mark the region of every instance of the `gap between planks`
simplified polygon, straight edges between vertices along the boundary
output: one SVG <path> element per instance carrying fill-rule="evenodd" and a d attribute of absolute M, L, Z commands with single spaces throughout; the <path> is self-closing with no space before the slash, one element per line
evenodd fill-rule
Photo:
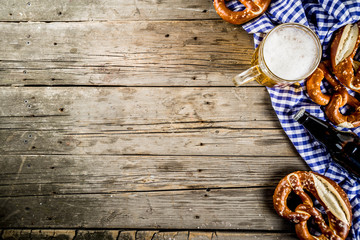
<path fill-rule="evenodd" d="M 193 188 L 175 189 L 171 189 L 149 190 L 132 190 L 134 191 L 128 190 L 122 191 L 100 192 L 92 192 L 86 193 L 82 192 L 66 193 L 62 193 L 40 194 L 25 195 L 9 196 L 0 196 L 0 199 L 13 198 L 39 197 L 62 196 L 69 196 L 90 195 L 113 195 L 127 193 L 155 193 L 170 192 L 168 193 L 175 192 L 197 191 L 205 192 L 203 191 L 210 192 L 213 190 L 231 190 L 252 189 L 274 189 L 274 187 L 262 186 L 243 186 L 241 187 L 219 187 L 197 188 Z"/>
<path fill-rule="evenodd" d="M 150 19 L 146 20 L 142 19 L 135 20 L 137 19 L 133 19 L 125 20 L 127 19 L 111 20 L 57 20 L 42 20 L 38 21 L 24 20 L 15 21 L 9 20 L 0 20 L 0 24 L 2 23 L 6 24 L 7 23 L 15 23 L 13 24 L 22 23 L 35 23 L 33 24 L 40 23 L 90 23 L 88 22 L 95 23 L 117 23 L 138 22 L 190 22 L 209 21 L 220 22 L 224 22 L 224 20 L 217 18 L 212 18 L 192 19 L 177 19 L 173 18 L 175 19 Z"/>
<path fill-rule="evenodd" d="M 52 87 L 61 88 L 65 88 L 69 87 L 74 88 L 78 87 L 81 88 L 146 88 L 199 88 L 235 88 L 233 89 L 240 88 L 257 88 L 262 90 L 266 87 L 260 86 L 244 86 L 238 87 L 226 85 L 221 85 L 217 86 L 211 85 L 207 86 L 201 85 L 182 85 L 184 86 L 178 85 L 174 86 L 154 85 L 150 86 L 144 85 L 145 86 L 135 85 L 98 85 L 100 84 L 92 85 L 86 85 L 64 84 L 60 84 L 42 85 L 28 84 L 30 85 L 24 84 L 2 85 L 0 84 L 1 89 L 2 88 L 19 88 L 23 87 L 30 88 L 47 88 Z"/>

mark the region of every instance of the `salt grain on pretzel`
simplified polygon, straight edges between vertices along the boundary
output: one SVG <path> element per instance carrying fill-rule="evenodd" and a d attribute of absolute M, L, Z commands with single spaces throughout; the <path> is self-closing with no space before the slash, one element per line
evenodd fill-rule
<path fill-rule="evenodd" d="M 345 192 L 332 180 L 313 172 L 297 171 L 288 175 L 281 180 L 278 185 L 273 196 L 274 208 L 278 214 L 295 224 L 295 229 L 298 236 L 301 240 L 320 239 L 331 239 L 342 240 L 346 238 L 350 230 L 352 215 L 350 203 Z M 291 192 L 293 192 L 301 198 L 302 203 L 296 207 L 295 211 L 290 210 L 287 205 L 288 197 Z M 311 193 L 320 203 L 324 208 L 329 220 L 327 224 L 319 210 L 314 207 L 311 198 L 307 192 Z M 312 217 L 323 235 L 315 236 L 311 235 L 308 229 L 307 222 Z"/>
<path fill-rule="evenodd" d="M 265 12 L 269 5 L 271 1 L 272 0 L 239 0 L 246 8 L 245 10 L 237 12 L 234 12 L 227 8 L 225 4 L 225 0 L 214 0 L 213 3 L 216 11 L 221 18 L 226 21 L 233 24 L 243 24 L 259 16 Z"/>

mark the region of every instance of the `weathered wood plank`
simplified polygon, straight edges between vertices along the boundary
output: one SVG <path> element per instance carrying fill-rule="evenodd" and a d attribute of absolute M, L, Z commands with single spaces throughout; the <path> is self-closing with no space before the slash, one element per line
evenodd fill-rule
<path fill-rule="evenodd" d="M 75 238 L 75 230 L 31 230 L 29 239 L 29 230 L 18 230 L 5 230 L 3 235 L 1 236 L 3 240 L 17 240 L 40 239 L 67 240 L 77 240 L 81 239 L 92 240 L 105 240 L 109 239 L 126 240 L 196 240 L 204 239 L 219 240 L 240 240 L 261 239 L 265 240 L 286 239 L 297 239 L 295 233 L 253 233 L 231 232 L 200 232 L 202 231 L 194 232 L 182 232 L 136 231 L 125 231 L 99 230 L 95 231 L 89 230 L 80 230 Z M 119 234 L 117 239 L 114 235 Z"/>
<path fill-rule="evenodd" d="M 176 226 L 182 229 L 220 229 L 290 231 L 290 224 L 277 215 L 273 209 L 272 198 L 274 188 L 242 188 L 238 189 L 221 189 L 208 191 L 204 190 L 171 191 L 115 193 L 111 194 L 80 194 L 28 197 L 0 198 L 0 227 L 14 228 L 18 227 L 29 228 L 101 228 L 134 229 L 138 228 L 145 229 L 171 229 Z"/>
<path fill-rule="evenodd" d="M 84 230 L 77 230 L 79 231 L 71 230 L 45 229 L 37 230 L 39 229 L 33 230 L 25 229 L 27 230 L 17 229 L 5 229 L 0 239 L 5 240 L 30 240 L 28 239 L 35 240 L 117 240 L 117 236 L 119 235 L 119 231 L 105 230 L 101 231 L 101 230 L 94 231 Z"/>
<path fill-rule="evenodd" d="M 52 240 L 55 234 L 55 232 L 54 230 L 50 230 L 47 229 L 43 230 L 31 230 L 30 235 L 28 239 L 35 240 Z"/>
<path fill-rule="evenodd" d="M 256 239 L 267 240 L 271 240 L 275 239 L 279 240 L 288 239 L 297 240 L 298 238 L 295 233 L 251 233 L 221 232 L 216 232 L 212 239 L 213 240 L 251 240 Z"/>
<path fill-rule="evenodd" d="M 136 234 L 136 238 L 134 239 L 139 240 L 153 240 L 155 236 L 158 231 L 137 231 Z"/>
<path fill-rule="evenodd" d="M 34 128 L 29 131 L 22 129 L 23 124 L 20 120 L 18 127 L 10 123 L 11 128 L 1 127 L 0 143 L 0 151 L 4 154 L 117 154 L 174 155 L 200 155 L 299 156 L 283 132 L 276 121 L 275 128 L 265 128 L 254 121 L 251 128 L 233 128 L 232 123 L 244 120 L 248 123 L 254 120 L 277 120 L 270 105 L 266 100 L 268 96 L 264 89 L 254 88 L 88 88 L 73 88 L 67 87 L 61 88 L 14 88 L 2 87 L 0 91 L 0 116 L 5 124 L 12 121 L 12 117 L 28 116 L 32 119 L 26 122 Z M 151 124 L 164 122 L 170 125 L 177 122 L 191 122 L 184 128 L 158 126 L 163 130 L 151 130 Z M 63 117 L 54 120 L 51 129 L 46 129 L 36 116 L 44 117 L 43 122 L 52 122 L 51 116 Z M 124 129 L 125 124 L 150 124 L 150 128 L 133 130 L 137 126 L 128 126 Z M 212 127 L 212 121 L 225 125 Z"/>
<path fill-rule="evenodd" d="M 7 230 L 8 229 L 4 230 L 1 237 L 5 240 L 26 240 L 30 239 L 31 230 L 27 229 L 19 230 L 15 229 L 11 229 Z"/>
<path fill-rule="evenodd" d="M 75 230 L 57 230 L 53 231 L 55 232 L 53 239 L 54 240 L 73 240 L 74 238 L 76 233 Z"/>
<path fill-rule="evenodd" d="M 169 239 L 178 240 L 188 240 L 189 232 L 188 232 L 182 231 L 184 232 L 159 232 L 155 234 L 152 240 L 171 240 Z"/>
<path fill-rule="evenodd" d="M 97 231 L 89 230 L 78 230 L 76 236 L 71 240 L 117 240 L 117 238 L 119 235 L 119 231 L 113 230 L 95 230 Z"/>
<path fill-rule="evenodd" d="M 110 88 L 102 87 L 29 87 L 25 88 L 7 87 L 0 87 L 0 116 L 2 120 L 0 124 L 6 123 L 5 117 L 36 117 L 31 119 L 37 121 L 38 117 L 63 117 L 56 122 L 60 125 L 62 121 L 86 121 L 81 125 L 86 126 L 92 121 L 118 121 L 114 124 L 148 124 L 192 122 L 236 122 L 250 121 L 277 122 L 277 118 L 271 105 L 267 91 L 263 88 L 205 88 L 139 87 L 114 87 Z M 279 128 L 278 124 L 271 123 L 265 126 L 259 125 L 256 128 Z M 75 126 L 82 123 L 78 122 Z"/>
<path fill-rule="evenodd" d="M 136 240 L 136 231 L 121 231 L 119 236 L 119 240 Z"/>
<path fill-rule="evenodd" d="M 9 0 L 0 5 L 0 46 L 2 53 L 0 61 L 0 86 L 41 86 L 29 88 L 0 88 L 0 165 L 4 170 L 0 175 L 0 228 L 57 228 L 168 229 L 172 228 L 191 229 L 236 229 L 264 231 L 289 231 L 289 226 L 272 211 L 271 197 L 275 184 L 286 172 L 281 166 L 291 164 L 293 170 L 306 168 L 280 128 L 264 88 L 217 88 L 213 86 L 233 86 L 231 77 L 248 67 L 253 50 L 252 37 L 236 26 L 223 22 L 216 14 L 210 1 L 149 0 L 128 2 L 113 0 L 42 1 L 38 0 L 22 1 Z M 154 231 L 99 231 L 83 230 L 62 235 L 56 230 L 28 230 L 5 230 L 2 236 L 39 239 L 166 239 L 221 239 L 262 237 L 262 234 L 228 235 L 224 233 L 200 232 L 161 233 Z M 53 85 L 76 86 L 103 86 L 107 87 L 45 88 Z M 168 88 L 168 86 L 209 87 L 214 88 Z M 275 239 L 281 235 L 271 233 L 264 238 Z M 142 86 L 164 86 L 167 88 L 142 88 Z M 117 88 L 113 86 L 138 86 L 135 88 Z M 131 153 L 138 156 L 118 156 Z M 15 21 L 32 21 L 27 23 L 19 23 Z M 152 154 L 173 156 L 148 156 Z"/>
<path fill-rule="evenodd" d="M 32 131 L 33 137 L 29 139 L 27 131 L 18 131 L 0 130 L 0 154 L 80 154 L 91 155 L 95 154 L 132 155 L 220 155 L 261 156 L 286 157 L 299 156 L 281 129 L 240 129 L 238 130 L 225 130 L 217 132 L 213 130 L 202 130 L 186 132 L 150 133 L 131 134 L 118 132 L 104 133 L 97 132 L 89 133 L 83 133 L 67 131 Z"/>
<path fill-rule="evenodd" d="M 0 166 L 2 170 L 0 174 L 0 197 L 32 195 L 42 195 L 88 193 L 108 193 L 124 191 L 145 191 L 179 189 L 246 187 L 276 186 L 279 180 L 292 171 L 301 170 L 308 170 L 306 164 L 297 157 L 292 158 L 260 157 L 221 157 L 201 156 L 197 157 L 185 156 L 175 156 L 171 157 L 163 156 L 0 156 Z"/>
<path fill-rule="evenodd" d="M 210 232 L 205 233 L 203 232 L 190 232 L 189 235 L 188 240 L 212 240 L 214 233 Z"/>
<path fill-rule="evenodd" d="M 96 116 L 91 116 L 87 119 L 76 120 L 73 116 L 63 114 L 55 115 L 26 115 L 29 113 L 24 113 L 24 116 L 8 116 L 0 117 L 0 128 L 3 130 L 7 129 L 30 132 L 31 137 L 31 132 L 35 130 L 45 131 L 58 130 L 66 130 L 71 129 L 89 133 L 99 131 L 99 126 L 101 126 L 101 131 L 105 132 L 116 131 L 132 134 L 141 133 L 162 133 L 188 132 L 197 131 L 200 129 L 210 129 L 221 131 L 226 129 L 233 130 L 248 128 L 259 129 L 278 129 L 281 127 L 277 119 L 273 118 L 276 113 L 270 113 L 266 116 L 260 113 L 256 114 L 250 114 L 245 116 L 239 114 L 238 116 L 234 114 L 233 117 L 238 117 L 238 119 L 218 121 L 215 119 L 223 116 L 206 116 L 203 120 L 189 114 L 168 116 L 170 119 L 161 118 L 157 119 L 150 119 L 146 124 L 146 119 L 136 118 L 132 124 L 129 118 L 121 118 L 101 119 Z M 223 114 L 228 114 L 226 108 Z M 171 122 L 166 122 L 166 120 L 171 120 Z M 263 117 L 269 119 L 260 119 Z M 88 110 L 90 115 L 91 109 Z M 104 116 L 107 114 L 104 111 Z"/>
<path fill-rule="evenodd" d="M 192 21 L 146 22 L 134 22 L 36 23 L 0 23 L 1 34 L 0 39 L 1 58 L 0 65 L 0 85 L 115 85 L 138 86 L 233 86 L 232 77 L 249 67 L 251 56 L 253 52 L 253 42 L 252 37 L 239 27 L 219 21 L 196 22 Z"/>
<path fill-rule="evenodd" d="M 31 87 L 23 88 L 0 87 L 0 128 L 18 130 L 64 130 L 81 128 L 81 132 L 88 132 L 101 130 L 106 131 L 119 131 L 132 133 L 147 132 L 189 131 L 196 128 L 203 129 L 207 128 L 222 129 L 256 128 L 269 129 L 280 128 L 279 122 L 271 105 L 267 91 L 263 88 L 160 88 L 137 87 L 131 88 L 125 87 L 111 88 L 93 87 L 95 88 L 81 87 L 74 88 L 70 87 Z"/>
<path fill-rule="evenodd" d="M 215 11 L 211 1 L 205 0 L 189 1 L 191 0 L 148 0 L 142 1 L 96 0 L 78 0 L 74 1 L 62 0 L 55 1 L 32 0 L 30 1 L 8 0 L 3 2 L 0 8 L 0 21 L 102 21 L 104 20 L 109 21 L 120 20 L 124 21 L 133 20 L 146 20 L 189 19 L 193 20 L 198 19 L 219 18 Z"/>

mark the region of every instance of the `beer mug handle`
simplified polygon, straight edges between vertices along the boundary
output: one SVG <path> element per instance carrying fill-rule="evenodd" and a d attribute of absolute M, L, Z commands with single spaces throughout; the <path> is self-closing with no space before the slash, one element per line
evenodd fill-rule
<path fill-rule="evenodd" d="M 255 80 L 255 79 L 261 75 L 261 74 L 258 70 L 259 65 L 256 65 L 237 75 L 233 78 L 233 83 L 234 81 L 235 86 L 239 86 L 251 81 Z"/>

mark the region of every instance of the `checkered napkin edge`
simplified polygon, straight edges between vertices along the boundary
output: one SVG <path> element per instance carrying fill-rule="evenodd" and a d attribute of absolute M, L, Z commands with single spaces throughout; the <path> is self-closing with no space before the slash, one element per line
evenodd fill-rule
<path fill-rule="evenodd" d="M 324 113 L 319 106 L 312 102 L 306 94 L 304 81 L 301 81 L 301 90 L 292 87 L 280 88 L 267 88 L 271 98 L 272 105 L 284 130 L 299 153 L 313 171 L 317 172 L 326 176 L 335 181 L 344 189 L 348 196 L 353 209 L 353 218 L 352 227 L 348 239 L 360 240 L 360 179 L 351 175 L 339 165 L 331 160 L 329 152 L 305 130 L 303 126 L 293 120 L 294 113 L 303 108 L 311 114 L 321 119 L 326 120 Z M 323 46 L 323 58 L 328 58 L 328 50 L 333 33 L 338 29 L 343 26 L 350 23 L 354 23 L 360 20 L 360 0 L 273 0 L 265 14 L 247 23 L 242 26 L 247 32 L 253 34 L 254 38 L 255 48 L 259 45 L 265 34 L 275 26 L 282 23 L 295 22 L 308 26 L 318 35 Z M 227 1 L 227 7 L 234 11 L 240 11 L 244 9 L 244 6 L 236 0 Z M 352 131 L 360 136 L 360 128 L 350 130 L 338 128 L 339 130 Z M 344 113 L 348 109 L 344 108 L 340 110 Z M 324 84 L 323 89 L 329 87 Z"/>

